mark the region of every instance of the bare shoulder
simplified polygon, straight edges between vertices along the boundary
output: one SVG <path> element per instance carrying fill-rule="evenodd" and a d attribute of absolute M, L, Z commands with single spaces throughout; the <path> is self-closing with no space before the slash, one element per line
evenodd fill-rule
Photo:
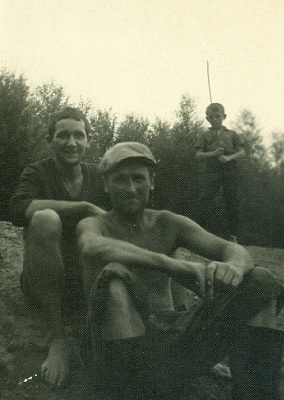
<path fill-rule="evenodd" d="M 101 229 L 99 228 L 103 226 L 106 224 L 107 214 L 109 213 L 104 213 L 106 214 L 102 214 L 95 216 L 91 216 L 83 219 L 78 223 L 77 228 L 77 232 L 80 233 L 81 233 L 87 230 L 92 230 L 92 231 Z"/>
<path fill-rule="evenodd" d="M 152 221 L 152 224 L 160 227 L 165 230 L 181 230 L 185 228 L 185 226 L 187 230 L 194 230 L 197 224 L 193 221 L 187 217 L 175 213 L 168 210 L 153 210 L 147 209 L 146 214 L 149 221 Z"/>

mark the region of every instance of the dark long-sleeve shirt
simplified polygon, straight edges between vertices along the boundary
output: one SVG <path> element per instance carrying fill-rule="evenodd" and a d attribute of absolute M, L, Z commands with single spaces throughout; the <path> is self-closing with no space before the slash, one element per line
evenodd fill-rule
<path fill-rule="evenodd" d="M 83 184 L 81 192 L 77 198 L 71 197 L 64 185 L 56 168 L 54 159 L 49 158 L 32 164 L 25 168 L 20 177 L 19 183 L 9 203 L 9 210 L 12 223 L 17 226 L 25 226 L 28 222 L 25 216 L 26 211 L 28 207 L 33 200 L 41 200 L 84 201 L 91 203 L 102 208 L 107 208 L 107 200 L 104 190 L 102 177 L 96 164 L 81 163 L 83 176 Z M 69 220 L 69 228 L 74 228 L 77 222 L 75 217 Z"/>

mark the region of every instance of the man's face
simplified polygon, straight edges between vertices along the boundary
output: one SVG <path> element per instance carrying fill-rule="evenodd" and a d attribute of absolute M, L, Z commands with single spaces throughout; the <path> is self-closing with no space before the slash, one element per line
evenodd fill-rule
<path fill-rule="evenodd" d="M 79 163 L 82 159 L 88 146 L 88 138 L 85 129 L 84 122 L 71 119 L 63 119 L 57 122 L 55 132 L 51 142 L 54 153 L 57 160 L 63 164 L 68 165 L 75 165 Z"/>
<path fill-rule="evenodd" d="M 210 110 L 210 108 L 207 112 L 206 118 L 213 128 L 214 129 L 220 129 L 224 120 L 227 117 L 221 109 L 216 109 Z"/>
<path fill-rule="evenodd" d="M 105 190 L 110 196 L 113 208 L 125 215 L 130 216 L 138 214 L 142 212 L 146 206 L 148 202 L 150 190 L 154 188 L 153 178 L 148 167 L 142 164 L 141 162 L 132 160 L 133 161 L 127 161 L 118 166 L 115 171 L 110 172 L 106 177 L 105 184 Z"/>

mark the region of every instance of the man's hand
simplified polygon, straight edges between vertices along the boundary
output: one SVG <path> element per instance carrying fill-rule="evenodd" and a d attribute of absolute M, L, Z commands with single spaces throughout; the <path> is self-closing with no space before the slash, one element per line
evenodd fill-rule
<path fill-rule="evenodd" d="M 170 266 L 165 272 L 169 274 L 176 282 L 187 288 L 191 290 L 199 296 L 204 298 L 205 294 L 205 268 L 204 264 L 197 262 L 186 261 L 181 259 L 171 259 Z"/>
<path fill-rule="evenodd" d="M 92 216 L 97 216 L 105 213 L 105 211 L 99 207 L 91 203 L 85 202 L 86 210 L 86 215 L 87 217 Z"/>
<path fill-rule="evenodd" d="M 218 148 L 212 152 L 212 154 L 214 157 L 218 157 L 222 156 L 224 152 L 224 148 L 222 147 L 220 147 Z"/>
<path fill-rule="evenodd" d="M 240 283 L 242 282 L 244 274 L 244 269 L 236 265 L 230 263 L 213 261 L 207 265 L 205 270 L 206 284 L 209 297 L 212 298 L 215 292 L 225 292 L 237 288 Z"/>
<path fill-rule="evenodd" d="M 222 155 L 218 157 L 218 160 L 223 163 L 226 163 L 231 161 L 231 160 L 230 156 L 228 156 Z"/>

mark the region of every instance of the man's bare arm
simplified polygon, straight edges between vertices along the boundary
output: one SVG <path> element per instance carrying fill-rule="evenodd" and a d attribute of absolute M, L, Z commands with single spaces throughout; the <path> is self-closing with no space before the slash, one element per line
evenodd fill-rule
<path fill-rule="evenodd" d="M 196 157 L 197 159 L 204 160 L 210 158 L 216 158 L 222 156 L 224 152 L 224 149 L 221 147 L 220 147 L 216 149 L 216 150 L 208 152 L 202 151 L 201 149 L 197 150 Z"/>
<path fill-rule="evenodd" d="M 200 263 L 174 259 L 163 254 L 154 252 L 137 246 L 127 242 L 103 236 L 100 231 L 98 218 L 87 218 L 79 222 L 77 227 L 78 243 L 79 250 L 82 257 L 93 258 L 98 261 L 100 265 L 111 263 L 120 263 L 129 266 L 133 266 L 144 269 L 152 269 L 166 274 L 174 279 L 179 283 L 188 288 L 199 287 L 200 294 L 204 296 L 205 288 L 205 278 L 204 265 Z"/>
<path fill-rule="evenodd" d="M 230 161 L 238 159 L 244 157 L 245 153 L 244 149 L 243 148 L 239 148 L 236 152 L 230 155 L 220 155 L 222 156 L 218 157 L 219 161 L 223 162 L 224 163 L 230 162 Z"/>
<path fill-rule="evenodd" d="M 196 253 L 214 261 L 207 266 L 207 284 L 213 284 L 214 281 L 225 286 L 234 287 L 238 286 L 241 282 L 245 273 L 247 273 L 253 266 L 253 261 L 247 250 L 243 247 L 235 243 L 229 242 L 210 233 L 205 230 L 192 220 L 182 216 L 177 216 L 173 214 L 169 214 L 169 223 L 174 223 L 178 224 L 180 228 L 178 238 L 177 240 L 178 246 L 188 247 Z"/>
<path fill-rule="evenodd" d="M 99 215 L 105 213 L 105 211 L 99 207 L 87 202 L 82 201 L 76 202 L 70 201 L 48 200 L 33 200 L 29 205 L 26 211 L 25 215 L 27 220 L 29 221 L 34 213 L 34 212 L 39 211 L 46 209 L 51 209 L 56 212 L 63 218 L 73 215 L 81 216 L 83 218 L 89 216 L 94 216 Z"/>

